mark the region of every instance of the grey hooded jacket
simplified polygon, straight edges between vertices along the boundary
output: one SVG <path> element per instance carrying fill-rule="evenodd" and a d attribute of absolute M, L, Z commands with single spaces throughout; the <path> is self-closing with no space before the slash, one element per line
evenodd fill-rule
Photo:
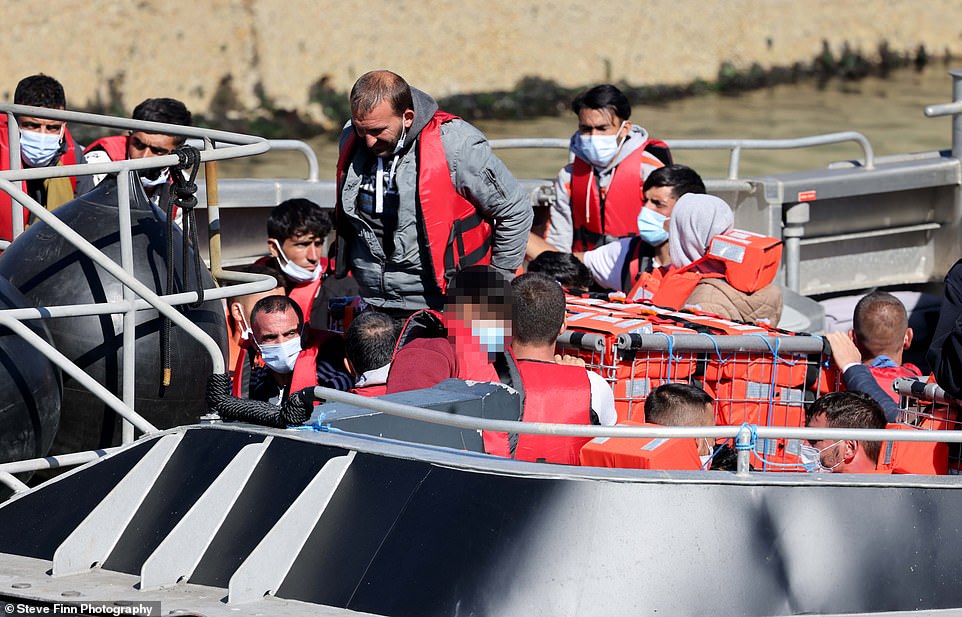
<path fill-rule="evenodd" d="M 428 95 L 412 87 L 415 118 L 406 135 L 396 168 L 395 176 L 400 202 L 393 254 L 386 255 L 372 228 L 357 215 L 357 201 L 361 179 L 360 171 L 369 166 L 374 153 L 362 145 L 358 146 L 346 169 L 338 206 L 338 261 L 349 269 L 358 283 L 362 298 L 378 307 L 409 310 L 441 307 L 443 299 L 432 272 L 421 261 L 428 248 L 419 230 L 423 225 L 417 220 L 416 201 L 418 181 L 416 144 L 422 130 L 438 109 L 437 103 Z M 459 119 L 441 125 L 441 140 L 454 186 L 458 193 L 470 201 L 493 227 L 492 265 L 510 276 L 522 262 L 533 215 L 530 198 L 499 159 L 493 153 L 484 135 L 469 123 Z M 349 122 L 340 136 L 342 149 L 353 130 Z"/>
<path fill-rule="evenodd" d="M 570 163 L 561 169 L 555 183 L 555 201 L 549 213 L 549 226 L 546 241 L 560 251 L 571 252 L 573 240 L 573 224 L 569 191 L 572 175 L 573 164 Z M 604 169 L 594 169 L 598 186 L 606 189 L 611 182 L 616 168 L 626 158 L 639 148 L 643 147 L 649 137 L 648 132 L 641 126 L 633 124 L 628 137 L 612 162 Z M 652 155 L 641 164 L 641 176 L 643 181 L 655 169 L 662 166 L 662 162 Z M 580 147 L 577 132 L 571 138 L 569 149 L 571 155 L 586 159 Z"/>

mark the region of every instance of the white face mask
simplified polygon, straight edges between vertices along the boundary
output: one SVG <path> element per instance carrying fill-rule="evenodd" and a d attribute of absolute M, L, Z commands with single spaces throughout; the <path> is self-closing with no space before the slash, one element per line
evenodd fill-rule
<path fill-rule="evenodd" d="M 263 359 L 266 365 L 272 370 L 280 374 L 288 374 L 293 372 L 297 359 L 301 351 L 301 341 L 300 336 L 289 340 L 283 343 L 258 345 Z"/>
<path fill-rule="evenodd" d="M 162 185 L 168 182 L 170 173 L 169 168 L 163 168 L 155 179 L 147 178 L 146 174 L 153 170 L 147 170 L 141 171 L 140 180 L 142 185 L 145 189 Z"/>
<path fill-rule="evenodd" d="M 668 239 L 668 233 L 664 228 L 664 224 L 668 218 L 650 208 L 643 207 L 640 212 L 637 221 L 639 235 L 644 241 L 650 245 L 655 246 L 662 244 Z"/>
<path fill-rule="evenodd" d="M 799 455 L 802 465 L 806 472 L 815 473 L 831 473 L 842 461 L 837 462 L 836 464 L 830 467 L 824 466 L 821 461 L 821 454 L 827 450 L 841 443 L 842 439 L 822 449 L 818 449 L 809 445 L 801 445 Z"/>
<path fill-rule="evenodd" d="M 703 455 L 699 455 L 700 463 L 700 469 L 705 470 L 710 468 L 711 461 L 714 456 L 714 446 L 711 440 L 706 438 L 708 450 L 708 453 Z"/>
<path fill-rule="evenodd" d="M 25 130 L 20 133 L 20 145 L 22 158 L 30 167 L 42 167 L 48 165 L 60 151 L 63 131 L 58 134 L 46 133 Z"/>
<path fill-rule="evenodd" d="M 623 138 L 619 140 L 618 135 L 625 126 L 624 121 L 614 135 L 578 135 L 579 148 L 589 163 L 598 168 L 606 168 L 612 161 L 627 137 L 627 133 Z"/>
<path fill-rule="evenodd" d="M 321 276 L 322 270 L 319 263 L 313 272 L 294 263 L 288 259 L 281 247 L 280 243 L 271 239 L 278 251 L 277 258 L 282 270 L 288 277 L 297 282 L 311 282 L 316 280 Z"/>

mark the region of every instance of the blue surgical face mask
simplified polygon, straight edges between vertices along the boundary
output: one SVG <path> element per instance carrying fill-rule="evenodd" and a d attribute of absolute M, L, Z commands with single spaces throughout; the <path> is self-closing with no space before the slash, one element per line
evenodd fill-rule
<path fill-rule="evenodd" d="M 506 347 L 506 338 L 507 334 L 505 328 L 500 325 L 483 325 L 487 322 L 473 322 L 471 327 L 472 335 L 485 349 L 489 353 L 504 352 Z"/>
<path fill-rule="evenodd" d="M 627 137 L 627 134 L 620 140 L 618 136 L 625 124 L 624 121 L 614 135 L 578 135 L 578 139 L 579 149 L 589 163 L 598 168 L 606 168 L 612 161 Z"/>
<path fill-rule="evenodd" d="M 23 130 L 20 135 L 20 145 L 22 158 L 30 167 L 42 167 L 48 165 L 59 152 L 61 147 L 62 134 L 43 133 L 36 131 Z"/>
<path fill-rule="evenodd" d="M 301 351 L 301 341 L 300 337 L 295 337 L 283 343 L 258 345 L 263 359 L 268 368 L 280 374 L 288 374 L 293 372 L 296 361 Z"/>
<path fill-rule="evenodd" d="M 668 239 L 668 233 L 663 227 L 668 218 L 650 208 L 643 207 L 640 212 L 637 221 L 639 235 L 644 241 L 650 245 L 655 246 L 662 244 Z"/>

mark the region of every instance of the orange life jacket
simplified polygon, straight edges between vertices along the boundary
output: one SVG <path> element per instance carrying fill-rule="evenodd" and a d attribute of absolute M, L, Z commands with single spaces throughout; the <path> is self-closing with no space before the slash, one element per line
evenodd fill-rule
<path fill-rule="evenodd" d="M 521 359 L 517 361 L 525 392 L 523 421 L 587 425 L 591 423 L 591 389 L 586 370 L 578 366 L 560 365 L 555 363 Z M 578 465 L 581 448 L 591 439 L 587 437 L 560 437 L 544 435 L 520 434 L 513 457 L 519 460 Z"/>
<path fill-rule="evenodd" d="M 576 156 L 573 163 L 569 194 L 574 232 L 573 251 L 584 251 L 597 247 L 601 236 L 623 237 L 638 234 L 637 218 L 644 203 L 642 187 L 644 183 L 641 171 L 643 162 L 659 168 L 665 164 L 651 153 L 649 149 L 662 148 L 664 152 L 668 151 L 667 145 L 657 140 L 648 140 L 619 163 L 612 173 L 612 178 L 603 199 L 596 181 L 593 165 Z"/>
<path fill-rule="evenodd" d="M 896 474 L 946 475 L 948 471 L 948 444 L 940 442 L 893 442 L 883 442 L 877 466 L 879 470 L 886 470 Z M 914 426 L 898 423 L 889 423 L 885 429 L 906 430 L 918 430 Z"/>
<path fill-rule="evenodd" d="M 740 230 L 732 230 L 714 237 L 704 257 L 681 268 L 660 269 L 641 275 L 628 294 L 629 301 L 649 301 L 658 306 L 678 309 L 682 307 L 701 280 L 705 278 L 723 278 L 736 289 L 745 293 L 753 293 L 772 283 L 777 272 L 782 252 L 782 242 L 778 239 Z"/>
<path fill-rule="evenodd" d="M 423 266 L 432 273 L 442 293 L 446 290 L 448 278 L 457 271 L 469 266 L 490 264 L 492 244 L 492 227 L 471 202 L 458 193 L 451 179 L 448 163 L 441 139 L 440 126 L 459 117 L 439 110 L 420 132 L 417 145 L 418 187 L 416 202 L 419 237 L 428 250 L 421 252 L 426 261 Z M 356 150 L 357 139 L 353 131 L 345 141 L 339 153 L 337 165 L 337 201 L 335 215 L 337 219 L 343 218 L 342 189 L 348 166 Z M 350 226 L 344 226 L 342 221 L 337 221 L 337 258 L 334 265 L 335 274 L 339 278 L 347 275 L 349 267 L 348 243 L 355 233 Z"/>
<path fill-rule="evenodd" d="M 585 466 L 643 469 L 676 470 L 697 470 L 701 468 L 701 461 L 698 454 L 696 438 L 614 438 L 602 437 L 593 439 L 582 448 L 580 456 L 581 464 Z M 632 421 L 618 423 L 629 426 L 660 426 L 655 424 Z"/>
<path fill-rule="evenodd" d="M 9 194 L 0 190 L 0 239 L 7 240 L 13 240 L 12 213 L 13 202 Z M 0 114 L 0 170 L 11 170 L 8 118 L 7 114 Z M 75 143 L 67 127 L 64 127 L 64 138 L 68 149 L 60 156 L 60 163 L 65 166 L 77 164 L 77 154 L 75 150 Z M 68 178 L 75 192 L 76 189 L 76 179 L 73 175 Z M 29 211 L 24 207 L 23 212 L 24 222 L 28 221 Z M 21 186 L 22 190 L 26 191 L 26 183 L 22 181 Z"/>

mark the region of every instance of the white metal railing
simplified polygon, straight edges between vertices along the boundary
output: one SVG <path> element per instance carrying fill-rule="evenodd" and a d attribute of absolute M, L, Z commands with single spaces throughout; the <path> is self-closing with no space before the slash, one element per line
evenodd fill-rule
<path fill-rule="evenodd" d="M 78 112 L 5 104 L 0 104 L 0 113 L 7 113 L 10 139 L 12 170 L 0 171 L 0 188 L 11 196 L 13 203 L 21 205 L 59 234 L 82 254 L 97 264 L 123 285 L 123 301 L 109 303 L 0 310 L 0 321 L 39 350 L 56 365 L 76 379 L 124 418 L 124 443 L 132 442 L 134 426 L 145 433 L 157 430 L 134 410 L 136 343 L 135 328 L 137 311 L 153 308 L 200 343 L 210 357 L 214 372 L 224 372 L 224 360 L 218 343 L 173 306 L 198 300 L 196 292 L 162 297 L 133 277 L 134 265 L 128 176 L 135 171 L 176 165 L 181 161 L 176 154 L 104 163 L 20 169 L 19 132 L 15 114 L 89 124 L 124 130 L 139 130 L 197 138 L 204 141 L 205 147 L 200 154 L 200 160 L 205 163 L 263 153 L 270 147 L 266 140 L 256 137 L 214 130 L 116 118 Z M 18 181 L 105 173 L 117 175 L 119 231 L 121 263 L 116 263 L 22 190 Z M 122 396 L 120 400 L 18 321 L 25 319 L 88 315 L 123 314 L 122 361 Z M 276 284 L 271 277 L 237 273 L 231 273 L 220 278 L 241 282 L 227 290 L 208 290 L 210 299 L 266 291 Z M 23 232 L 23 213 L 20 207 L 12 206 L 14 238 Z M 219 211 L 208 207 L 208 228 L 219 231 Z M 231 144 L 214 150 L 214 142 Z M 211 232 L 211 244 L 220 239 Z"/>
<path fill-rule="evenodd" d="M 786 139 L 669 139 L 664 142 L 673 150 L 729 150 L 728 181 L 736 181 L 740 179 L 739 174 L 741 155 L 744 150 L 781 150 L 807 148 L 850 142 L 857 144 L 862 150 L 864 160 L 863 167 L 867 169 L 874 169 L 875 163 L 874 149 L 868 139 L 860 133 L 849 131 Z M 498 139 L 490 141 L 491 147 L 497 149 L 540 148 L 568 149 L 571 142 L 567 139 L 557 139 L 532 138 L 528 139 Z"/>

